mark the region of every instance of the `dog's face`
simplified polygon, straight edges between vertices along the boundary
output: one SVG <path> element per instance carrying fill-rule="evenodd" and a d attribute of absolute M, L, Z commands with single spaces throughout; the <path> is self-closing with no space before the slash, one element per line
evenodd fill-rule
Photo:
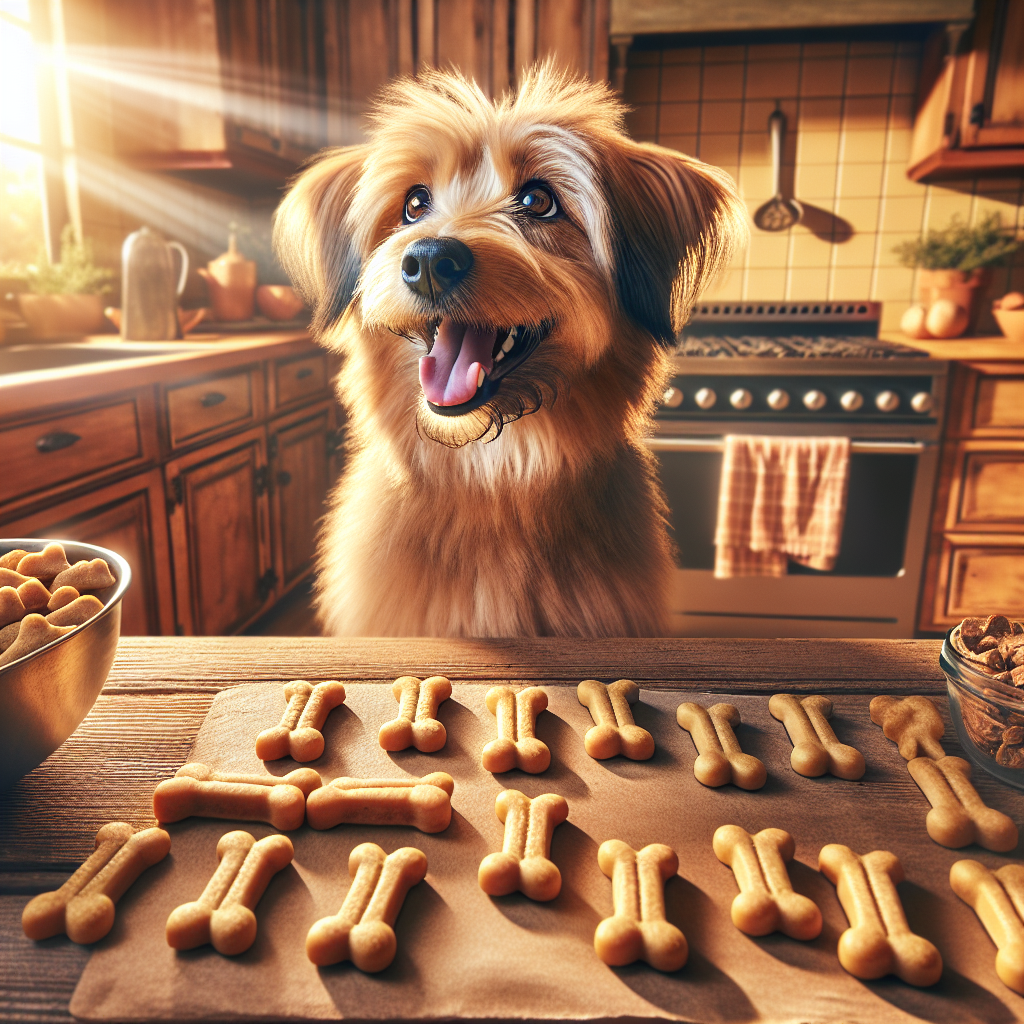
<path fill-rule="evenodd" d="M 622 108 L 607 89 L 542 69 L 529 75 L 517 95 L 493 105 L 471 82 L 438 72 L 393 84 L 376 110 L 369 145 L 329 152 L 300 177 L 278 212 L 275 234 L 279 254 L 297 286 L 315 310 L 315 327 L 366 372 L 373 402 L 416 421 L 419 435 L 452 447 L 496 437 L 505 425 L 552 405 L 560 395 L 586 396 L 588 383 L 601 377 L 627 406 L 650 404 L 644 387 L 659 345 L 674 337 L 699 289 L 727 257 L 743 226 L 738 202 L 726 175 L 678 153 L 632 142 L 621 133 Z M 354 317 L 359 330 L 345 329 Z"/>

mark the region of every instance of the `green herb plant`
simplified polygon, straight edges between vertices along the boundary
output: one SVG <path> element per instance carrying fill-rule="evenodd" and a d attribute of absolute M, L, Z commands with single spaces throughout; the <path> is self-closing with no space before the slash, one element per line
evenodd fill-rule
<path fill-rule="evenodd" d="M 1012 230 L 1004 229 L 998 212 L 993 212 L 979 220 L 973 227 L 967 225 L 960 217 L 955 215 L 946 229 L 931 232 L 920 238 L 902 243 L 893 249 L 905 266 L 934 270 L 956 270 L 964 272 L 1005 263 L 1023 243 L 1015 238 Z"/>
<path fill-rule="evenodd" d="M 51 265 L 41 260 L 36 266 L 28 265 L 25 275 L 31 292 L 39 294 L 91 294 L 106 295 L 112 291 L 113 270 L 95 266 L 91 244 L 87 239 L 80 243 L 75 238 L 72 225 L 67 224 L 62 232 L 61 245 L 61 261 Z"/>

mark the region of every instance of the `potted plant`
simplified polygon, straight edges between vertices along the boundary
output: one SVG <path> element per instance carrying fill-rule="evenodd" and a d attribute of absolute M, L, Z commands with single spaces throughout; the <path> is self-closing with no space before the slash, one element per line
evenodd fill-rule
<path fill-rule="evenodd" d="M 111 291 L 112 270 L 94 265 L 91 245 L 88 241 L 78 242 L 75 238 L 72 226 L 68 224 L 62 233 L 61 258 L 60 263 L 48 264 L 41 260 L 38 265 L 25 268 L 29 292 L 18 296 L 20 310 L 34 337 L 42 339 L 94 333 L 102 329 L 104 322 L 103 297 Z"/>
<path fill-rule="evenodd" d="M 905 242 L 893 249 L 905 266 L 919 268 L 919 299 L 926 308 L 941 300 L 950 300 L 967 312 L 966 330 L 973 329 L 981 308 L 981 299 L 991 280 L 991 267 L 1005 263 L 1021 245 L 1012 231 L 1003 228 L 999 214 L 994 212 L 982 218 L 973 226 L 969 226 L 955 215 L 946 229 L 929 233 L 915 240 Z"/>

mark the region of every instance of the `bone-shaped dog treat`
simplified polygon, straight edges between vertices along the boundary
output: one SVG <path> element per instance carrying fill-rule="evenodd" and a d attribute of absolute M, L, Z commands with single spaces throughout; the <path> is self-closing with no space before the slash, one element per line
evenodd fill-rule
<path fill-rule="evenodd" d="M 353 848 L 349 858 L 349 870 L 353 882 L 338 914 L 318 921 L 311 927 L 306 940 L 307 957 L 316 965 L 325 966 L 349 959 L 362 971 L 371 973 L 383 970 L 393 962 L 397 947 L 394 925 L 409 889 L 424 879 L 427 869 L 427 858 L 420 849 L 404 847 L 386 856 L 380 847 L 372 843 L 365 843 Z"/>
<path fill-rule="evenodd" d="M 806 896 L 793 891 L 785 864 L 794 856 L 795 845 L 791 835 L 784 830 L 773 828 L 765 829 L 753 835 L 737 825 L 725 825 L 717 829 L 713 838 L 713 848 L 718 859 L 733 870 L 740 892 L 733 900 L 731 914 L 733 922 L 740 931 L 752 936 L 762 936 L 777 931 L 797 940 L 809 940 L 817 937 L 822 929 L 822 915 L 816 904 Z"/>
<path fill-rule="evenodd" d="M 47 604 L 47 612 L 53 612 L 73 602 L 81 596 L 75 588 L 68 586 L 64 586 L 52 592 L 51 596 Z"/>
<path fill-rule="evenodd" d="M 21 621 L 16 639 L 0 655 L 0 667 L 33 652 L 71 631 L 73 626 L 60 627 L 52 625 L 41 615 L 34 613 L 25 616 Z"/>
<path fill-rule="evenodd" d="M 594 946 L 598 957 L 609 966 L 623 966 L 642 959 L 656 969 L 668 972 L 677 970 L 685 964 L 688 957 L 688 943 L 682 932 L 665 918 L 664 883 L 678 871 L 678 856 L 669 846 L 653 843 L 637 852 L 620 840 L 607 840 L 599 847 L 598 860 L 602 872 L 612 880 L 614 915 L 602 920 L 595 931 Z"/>
<path fill-rule="evenodd" d="M 26 609 L 16 588 L 8 585 L 0 586 L 0 627 L 5 627 L 10 624 L 18 622 L 26 615 Z"/>
<path fill-rule="evenodd" d="M 245 821 L 265 821 L 282 831 L 296 829 L 303 823 L 307 793 L 322 786 L 319 775 L 312 769 L 299 769 L 283 777 L 218 773 L 199 763 L 182 766 L 174 778 L 164 780 L 155 788 L 153 800 L 154 814 L 160 823 L 170 823 L 192 816 L 220 818 Z"/>
<path fill-rule="evenodd" d="M 109 569 L 107 562 L 101 558 L 97 558 L 90 561 L 84 560 L 79 561 L 59 574 L 51 583 L 53 590 L 66 585 L 74 586 L 80 593 L 84 591 L 101 589 L 113 585 L 116 581 Z"/>
<path fill-rule="evenodd" d="M 42 939 L 64 932 L 74 943 L 91 944 L 106 936 L 114 924 L 116 903 L 145 869 L 161 861 L 170 849 L 170 836 L 161 828 L 151 828 L 138 832 L 124 822 L 112 822 L 97 832 L 95 851 L 58 891 L 38 895 L 25 907 L 22 917 L 23 930 L 29 938 Z"/>
<path fill-rule="evenodd" d="M 312 685 L 302 679 L 287 683 L 284 687 L 284 695 L 288 704 L 279 726 L 261 732 L 256 740 L 255 753 L 262 761 L 274 760 L 288 756 L 299 762 L 311 761 L 321 756 L 324 750 L 323 726 L 331 710 L 344 702 L 346 693 L 343 685 L 336 681 L 326 681 Z"/>
<path fill-rule="evenodd" d="M 1020 994 L 1024 994 L 1024 865 L 1018 863 L 1008 864 L 993 872 L 975 860 L 956 861 L 950 869 L 950 883 L 953 891 L 973 909 L 998 949 L 995 964 L 997 974 L 1004 984 Z"/>
<path fill-rule="evenodd" d="M 17 592 L 27 612 L 41 612 L 45 611 L 51 597 L 50 591 L 37 579 L 31 578 L 17 587 Z"/>
<path fill-rule="evenodd" d="M 926 757 L 918 757 L 908 763 L 909 773 L 932 805 L 926 819 L 926 826 L 929 836 L 940 845 L 956 849 L 974 842 L 991 851 L 1006 852 L 1016 848 L 1019 830 L 1011 818 L 997 810 L 986 806 L 970 781 L 971 767 L 966 760 L 952 755 L 934 761 Z"/>
<path fill-rule="evenodd" d="M 621 753 L 632 760 L 647 760 L 653 755 L 655 747 L 653 738 L 649 732 L 635 724 L 630 706 L 638 700 L 639 688 L 633 680 L 621 679 L 607 685 L 591 678 L 578 684 L 577 695 L 580 703 L 588 708 L 595 723 L 585 736 L 584 743 L 587 754 L 596 759 L 606 759 Z"/>
<path fill-rule="evenodd" d="M 393 695 L 399 703 L 399 714 L 397 718 L 381 726 L 378 737 L 380 748 L 390 752 L 405 750 L 410 746 L 421 752 L 434 752 L 442 748 L 447 740 L 445 726 L 436 717 L 441 703 L 451 696 L 452 689 L 450 681 L 445 676 L 433 676 L 423 680 L 410 676 L 403 676 L 395 681 L 392 686 Z"/>
<path fill-rule="evenodd" d="M 451 797 L 455 781 L 446 772 L 430 773 L 421 779 L 367 779 L 339 778 L 310 795 L 306 804 L 306 819 L 312 828 L 322 830 L 341 824 L 398 825 L 412 826 L 426 833 L 440 832 L 447 828 L 451 819 Z"/>
<path fill-rule="evenodd" d="M 4 569 L 0 569 L 0 586 L 8 586 L 17 589 L 29 580 L 31 577 L 26 577 L 19 573 L 13 568 L 8 568 Z"/>
<path fill-rule="evenodd" d="M 481 863 L 478 874 L 479 887 L 490 896 L 503 896 L 518 890 L 531 899 L 541 901 L 553 900 L 561 890 L 561 876 L 558 868 L 550 859 L 550 847 L 554 829 L 568 818 L 568 806 L 564 798 L 555 794 L 544 794 L 532 799 L 515 790 L 503 790 L 496 799 L 495 808 L 497 818 L 505 824 L 505 831 L 502 852 L 488 854 Z"/>
<path fill-rule="evenodd" d="M 0 570 L 9 570 L 16 571 L 20 561 L 28 552 L 23 549 L 14 549 L 0 556 Z"/>
<path fill-rule="evenodd" d="M 838 955 L 841 965 L 854 976 L 868 981 L 892 973 L 911 985 L 928 986 L 938 981 L 942 971 L 941 955 L 932 943 L 910 931 L 895 885 L 905 878 L 901 863 L 895 855 L 886 851 L 876 851 L 860 856 L 844 845 L 828 844 L 819 853 L 819 869 L 837 887 L 837 895 L 851 925 L 841 936 L 838 945 Z"/>
<path fill-rule="evenodd" d="M 51 625 L 60 627 L 81 625 L 103 610 L 103 603 L 93 595 L 83 595 L 51 612 L 44 617 Z"/>
<path fill-rule="evenodd" d="M 129 840 L 134 835 L 134 829 L 130 824 L 122 822 L 110 822 L 100 828 L 96 835 L 94 852 L 86 860 L 58 890 L 39 894 L 32 899 L 23 910 L 22 925 L 25 934 L 29 939 L 42 940 L 65 932 L 65 913 L 68 902 L 81 891 Z"/>
<path fill-rule="evenodd" d="M 705 786 L 718 787 L 730 782 L 743 789 L 756 790 L 763 786 L 767 777 L 766 769 L 759 759 L 742 751 L 733 729 L 741 721 L 739 712 L 735 706 L 723 703 L 717 704 L 707 709 L 694 703 L 687 702 L 679 705 L 676 714 L 678 725 L 690 733 L 698 753 L 693 768 L 695 778 Z"/>
<path fill-rule="evenodd" d="M 246 831 L 233 831 L 222 836 L 217 847 L 219 866 L 198 900 L 178 906 L 168 917 L 165 934 L 168 944 L 174 949 L 185 950 L 209 943 L 223 955 L 237 955 L 250 948 L 256 938 L 257 924 L 254 909 L 275 874 L 291 863 L 294 851 L 291 841 L 283 835 L 273 835 L 257 841 Z"/>
<path fill-rule="evenodd" d="M 547 692 L 538 687 L 530 687 L 517 693 L 510 686 L 496 686 L 486 694 L 486 704 L 489 711 L 497 717 L 497 739 L 486 744 L 482 753 L 482 765 L 488 772 L 501 773 L 516 768 L 532 774 L 543 772 L 550 765 L 550 752 L 547 746 L 535 736 L 536 717 L 548 706 Z"/>
<path fill-rule="evenodd" d="M 65 551 L 62 545 L 58 543 L 51 543 L 40 552 L 28 553 L 23 556 L 16 567 L 18 572 L 25 576 L 30 576 L 42 580 L 52 580 L 60 574 L 71 567 L 67 560 Z"/>
<path fill-rule="evenodd" d="M 815 695 L 801 699 L 792 694 L 774 694 L 769 701 L 769 710 L 772 716 L 783 723 L 792 742 L 791 765 L 797 773 L 806 777 L 817 777 L 827 772 L 839 778 L 850 780 L 861 779 L 865 770 L 864 757 L 854 748 L 839 742 L 828 721 L 832 711 L 832 702 L 826 697 Z"/>
<path fill-rule="evenodd" d="M 884 736 L 897 743 L 900 754 L 908 761 L 920 756 L 926 756 L 934 760 L 940 759 L 946 755 L 940 742 L 944 732 L 944 726 L 936 706 L 927 697 L 916 695 L 898 700 L 890 696 L 880 695 L 870 700 L 869 711 L 871 722 L 882 727 Z"/>

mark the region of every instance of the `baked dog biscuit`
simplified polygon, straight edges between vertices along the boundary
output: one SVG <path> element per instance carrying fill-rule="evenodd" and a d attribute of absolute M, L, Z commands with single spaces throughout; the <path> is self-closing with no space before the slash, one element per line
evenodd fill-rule
<path fill-rule="evenodd" d="M 861 779 L 865 771 L 865 762 L 861 753 L 851 746 L 839 742 L 828 721 L 833 709 L 832 702 L 826 697 L 813 695 L 801 699 L 791 694 L 774 694 L 769 701 L 769 710 L 772 716 L 783 723 L 792 742 L 791 765 L 797 773 L 806 777 L 816 777 L 828 772 L 834 776 L 849 780 Z"/>
<path fill-rule="evenodd" d="M 639 688 L 633 680 L 621 679 L 607 685 L 592 679 L 581 681 L 577 688 L 578 701 L 588 708 L 595 723 L 583 739 L 587 754 L 596 759 L 606 759 L 621 753 L 631 760 L 647 760 L 653 755 L 655 747 L 653 738 L 649 732 L 635 724 L 630 706 L 639 699 Z"/>
<path fill-rule="evenodd" d="M 17 589 L 31 578 L 27 577 L 19 573 L 13 568 L 0 568 L 0 586 L 8 586 Z"/>
<path fill-rule="evenodd" d="M 838 951 L 840 963 L 850 974 L 864 980 L 873 980 L 892 973 L 913 986 L 926 986 L 936 983 L 942 972 L 942 958 L 932 943 L 910 931 L 895 885 L 905 878 L 901 863 L 895 855 L 886 851 L 876 851 L 860 856 L 844 845 L 828 844 L 819 853 L 819 869 L 836 886 L 838 898 L 851 925 L 840 937 Z"/>
<path fill-rule="evenodd" d="M 9 585 L 2 585 L 0 589 L 0 628 L 19 621 L 25 616 L 26 610 L 17 589 Z"/>
<path fill-rule="evenodd" d="M 51 611 L 45 616 L 48 623 L 57 627 L 75 626 L 83 624 L 103 610 L 103 603 L 93 595 L 81 595 L 70 602 Z M 72 588 L 62 588 L 68 590 Z"/>
<path fill-rule="evenodd" d="M 637 852 L 620 840 L 607 840 L 599 847 L 598 860 L 602 872 L 612 880 L 614 914 L 598 923 L 593 943 L 598 957 L 609 966 L 623 966 L 642 959 L 657 970 L 669 972 L 682 968 L 688 957 L 688 944 L 682 932 L 665 918 L 664 883 L 678 871 L 678 857 L 670 847 L 662 844 L 651 844 Z"/>
<path fill-rule="evenodd" d="M 0 667 L 33 652 L 71 631 L 75 627 L 71 626 L 60 627 L 52 625 L 41 615 L 33 613 L 22 618 L 16 638 L 0 655 Z"/>
<path fill-rule="evenodd" d="M 698 753 L 693 768 L 695 778 L 705 786 L 718 787 L 730 782 L 745 790 L 756 790 L 763 786 L 767 777 L 766 769 L 759 759 L 742 751 L 733 729 L 741 721 L 738 709 L 731 704 L 719 703 L 707 709 L 695 703 L 685 702 L 676 709 L 677 724 L 690 733 Z"/>
<path fill-rule="evenodd" d="M 245 821 L 265 821 L 282 831 L 294 830 L 302 824 L 305 816 L 306 794 L 322 786 L 319 775 L 311 769 L 299 769 L 283 777 L 218 773 L 199 763 L 190 763 L 179 769 L 175 777 L 163 781 L 155 788 L 153 800 L 154 815 L 160 823 L 170 823 L 192 816 L 209 817 Z"/>
<path fill-rule="evenodd" d="M 713 849 L 718 859 L 733 870 L 740 892 L 733 900 L 731 911 L 732 921 L 739 930 L 751 936 L 763 936 L 779 930 L 789 937 L 802 941 L 816 938 L 822 931 L 822 915 L 816 904 L 806 896 L 793 891 L 785 864 L 794 857 L 795 846 L 792 836 L 784 830 L 773 828 L 765 829 L 753 835 L 737 825 L 724 825 L 717 829 L 713 838 Z"/>
<path fill-rule="evenodd" d="M 307 957 L 318 966 L 326 966 L 350 959 L 357 968 L 368 973 L 380 972 L 392 963 L 397 947 L 394 925 L 409 889 L 424 879 L 427 868 L 427 857 L 417 848 L 404 847 L 387 856 L 378 845 L 365 843 L 353 848 L 349 858 L 349 870 L 353 882 L 338 914 L 318 921 L 311 927 L 306 940 Z"/>
<path fill-rule="evenodd" d="M 61 544 L 55 542 L 47 545 L 41 552 L 26 553 L 20 560 L 16 568 L 21 575 L 34 577 L 40 580 L 52 580 L 60 574 L 71 567 L 67 560 L 65 550 Z"/>
<path fill-rule="evenodd" d="M 926 826 L 929 836 L 940 845 L 955 849 L 974 843 L 995 852 L 1008 852 L 1016 847 L 1018 840 L 1018 827 L 1006 814 L 985 805 L 970 781 L 971 767 L 966 760 L 952 755 L 934 761 L 926 757 L 918 757 L 908 763 L 909 773 L 932 805 L 926 819 Z"/>
<path fill-rule="evenodd" d="M 254 909 L 275 874 L 291 863 L 294 852 L 292 842 L 283 835 L 273 835 L 257 841 L 246 831 L 234 831 L 223 835 L 217 845 L 218 867 L 198 900 L 178 906 L 168 917 L 165 933 L 168 945 L 177 950 L 191 949 L 209 943 L 223 955 L 238 955 L 251 947 L 256 938 L 257 924 Z"/>
<path fill-rule="evenodd" d="M 25 907 L 22 917 L 23 930 L 29 938 L 40 940 L 64 932 L 71 941 L 80 944 L 93 944 L 108 934 L 114 923 L 116 903 L 145 869 L 161 861 L 169 852 L 171 841 L 167 832 L 159 828 L 150 828 L 136 833 L 126 822 L 112 822 L 97 832 L 95 851 L 59 890 L 38 895 Z"/>
<path fill-rule="evenodd" d="M 306 803 L 306 818 L 312 829 L 324 830 L 340 824 L 395 825 L 413 826 L 425 833 L 440 832 L 447 828 L 451 819 L 451 795 L 454 789 L 454 781 L 448 773 L 436 772 L 419 779 L 368 779 L 338 778 L 310 795 Z"/>
<path fill-rule="evenodd" d="M 536 717 L 548 706 L 547 692 L 538 687 L 531 687 L 517 692 L 508 686 L 495 686 L 486 694 L 486 707 L 497 719 L 497 738 L 484 746 L 482 754 L 482 767 L 493 773 L 501 773 L 517 768 L 531 774 L 543 772 L 550 765 L 550 752 L 547 746 L 535 736 Z"/>
<path fill-rule="evenodd" d="M 1013 991 L 1024 994 L 1024 865 L 1018 863 L 1008 864 L 993 872 L 975 860 L 968 859 L 955 862 L 950 869 L 950 883 L 953 891 L 973 909 L 998 949 L 995 965 L 998 976 Z"/>
<path fill-rule="evenodd" d="M 564 798 L 555 794 L 544 794 L 532 799 L 515 790 L 503 790 L 496 799 L 495 810 L 498 818 L 506 826 L 502 852 L 487 855 L 481 863 L 478 874 L 479 887 L 490 896 L 503 896 L 518 890 L 531 899 L 541 901 L 553 900 L 561 890 L 561 877 L 559 869 L 550 859 L 550 847 L 554 829 L 568 818 L 568 805 Z"/>
<path fill-rule="evenodd" d="M 84 591 L 102 589 L 113 585 L 116 581 L 109 569 L 107 562 L 101 558 L 90 560 L 80 560 L 56 576 L 51 584 L 53 590 L 68 585 L 75 587 L 80 593 Z"/>
<path fill-rule="evenodd" d="M 944 733 L 944 726 L 937 708 L 927 697 L 916 695 L 898 700 L 888 695 L 879 695 L 870 700 L 869 711 L 871 722 L 882 727 L 884 736 L 897 743 L 900 754 L 908 761 L 920 756 L 925 756 L 937 760 L 946 756 L 940 741 Z"/>
<path fill-rule="evenodd" d="M 5 570 L 11 570 L 16 571 L 19 563 L 24 556 L 30 553 L 22 549 L 14 549 L 0 556 L 0 571 Z"/>
<path fill-rule="evenodd" d="M 123 822 L 111 822 L 101 827 L 96 835 L 94 852 L 87 859 L 58 890 L 39 894 L 28 903 L 22 913 L 22 926 L 26 937 L 35 940 L 42 940 L 65 932 L 65 913 L 68 902 L 82 890 L 130 839 L 135 831 L 130 824 Z"/>
<path fill-rule="evenodd" d="M 40 580 L 34 578 L 30 578 L 16 588 L 26 612 L 31 613 L 35 612 L 40 613 L 46 610 L 51 597 L 50 592 Z"/>
<path fill-rule="evenodd" d="M 331 710 L 344 702 L 346 694 L 343 684 L 336 681 L 327 681 L 312 685 L 302 679 L 284 684 L 284 696 L 288 703 L 280 724 L 259 734 L 256 740 L 255 753 L 262 760 L 276 760 L 290 755 L 295 761 L 306 762 L 319 758 L 324 750 L 323 726 Z"/>
<path fill-rule="evenodd" d="M 64 586 L 53 591 L 47 605 L 47 612 L 53 612 L 71 603 L 81 596 L 75 588 L 68 586 Z"/>
<path fill-rule="evenodd" d="M 423 680 L 410 676 L 402 676 L 393 683 L 392 692 L 399 705 L 399 716 L 381 726 L 378 737 L 380 748 L 390 752 L 405 750 L 410 746 L 421 752 L 436 752 L 444 746 L 446 741 L 446 731 L 444 726 L 437 718 L 438 709 L 441 703 L 451 696 L 452 689 L 450 681 L 445 676 L 433 676 Z"/>

